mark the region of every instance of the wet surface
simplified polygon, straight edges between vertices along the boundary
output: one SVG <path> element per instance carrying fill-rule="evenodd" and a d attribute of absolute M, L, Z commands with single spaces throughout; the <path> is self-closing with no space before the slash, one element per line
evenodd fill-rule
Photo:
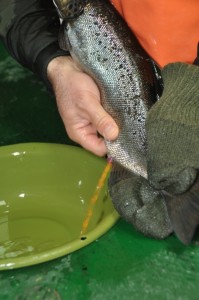
<path fill-rule="evenodd" d="M 171 300 L 175 299 L 186 300 L 197 300 L 199 296 L 198 284 L 199 280 L 199 247 L 198 238 L 188 247 L 184 246 L 173 236 L 163 241 L 158 241 L 147 238 L 133 230 L 131 226 L 120 220 L 109 232 L 88 246 L 62 258 L 31 267 L 0 272 L 0 300 L 21 300 L 38 299 L 55 300 L 59 299 L 82 300 L 92 300 L 127 299 L 144 300 L 152 299 Z M 25 70 L 6 55 L 5 51 L 1 47 L 0 56 L 0 146 L 22 142 L 38 142 L 71 143 L 67 138 L 53 99 L 45 90 L 43 86 L 30 72 Z"/>

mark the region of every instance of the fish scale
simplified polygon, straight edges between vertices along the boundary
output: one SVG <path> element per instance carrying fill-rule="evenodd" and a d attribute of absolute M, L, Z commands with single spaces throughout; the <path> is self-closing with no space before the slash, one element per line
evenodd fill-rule
<path fill-rule="evenodd" d="M 99 88 L 101 95 L 101 103 L 105 110 L 111 115 L 118 125 L 119 129 L 119 137 L 114 141 L 105 141 L 108 152 L 108 156 L 121 165 L 136 174 L 147 178 L 146 153 L 147 149 L 146 145 L 145 122 L 147 112 L 157 99 L 155 84 L 156 79 L 154 74 L 152 62 L 149 57 L 139 44 L 136 38 L 121 17 L 109 2 L 104 0 L 89 0 L 85 2 L 84 11 L 79 16 L 63 24 L 63 29 L 61 37 L 61 47 L 69 50 L 73 58 L 83 71 L 90 75 L 95 81 Z"/>

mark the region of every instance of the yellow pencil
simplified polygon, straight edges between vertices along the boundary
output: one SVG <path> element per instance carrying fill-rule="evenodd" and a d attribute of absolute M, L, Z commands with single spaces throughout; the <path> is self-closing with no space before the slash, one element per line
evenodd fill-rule
<path fill-rule="evenodd" d="M 82 224 L 81 233 L 81 238 L 84 239 L 86 238 L 84 236 L 86 232 L 90 221 L 93 214 L 94 207 L 99 197 L 101 191 L 105 183 L 107 177 L 111 168 L 112 164 L 112 160 L 110 159 L 108 159 L 107 163 L 98 182 L 95 190 L 89 202 L 89 204 L 86 216 Z"/>

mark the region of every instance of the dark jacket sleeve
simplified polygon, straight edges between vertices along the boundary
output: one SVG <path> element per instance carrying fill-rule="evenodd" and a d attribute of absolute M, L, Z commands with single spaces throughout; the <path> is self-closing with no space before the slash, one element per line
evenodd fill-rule
<path fill-rule="evenodd" d="M 0 37 L 8 51 L 19 63 L 33 71 L 35 73 L 48 84 L 47 76 L 46 72 L 48 63 L 54 58 L 58 56 L 69 55 L 69 53 L 60 49 L 58 42 L 58 34 L 60 25 L 58 15 L 54 6 L 52 0 L 0 0 Z"/>

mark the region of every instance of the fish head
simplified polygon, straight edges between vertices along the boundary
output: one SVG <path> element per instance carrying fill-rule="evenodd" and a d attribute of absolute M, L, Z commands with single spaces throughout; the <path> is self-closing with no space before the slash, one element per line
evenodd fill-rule
<path fill-rule="evenodd" d="M 83 14 L 84 10 L 87 5 L 89 1 L 90 0 L 53 0 L 55 6 L 59 15 L 61 23 L 59 35 L 59 42 L 60 48 L 64 50 L 69 51 L 71 55 L 74 54 L 73 48 L 74 44 L 77 49 L 80 49 L 82 41 L 81 37 L 82 27 L 81 28 L 82 24 L 80 26 L 78 23 L 79 17 Z M 71 43 L 71 39 L 73 40 Z"/>
<path fill-rule="evenodd" d="M 54 4 L 57 9 L 59 15 L 61 19 L 68 20 L 74 19 L 78 17 L 83 11 L 84 10 L 84 6 L 87 4 L 87 0 L 53 0 Z"/>
<path fill-rule="evenodd" d="M 69 51 L 71 56 L 76 62 L 77 64 L 80 59 L 82 62 L 82 58 L 86 59 L 91 50 L 91 44 L 92 46 L 92 51 L 95 51 L 96 45 L 92 43 L 92 39 L 96 32 L 94 30 L 94 23 L 96 16 L 91 13 L 95 9 L 92 9 L 92 4 L 96 1 L 86 0 L 79 0 L 75 1 L 65 1 L 68 3 L 77 3 L 73 10 L 72 8 L 70 13 L 68 8 L 67 14 L 65 11 L 66 18 L 62 19 L 59 35 L 59 40 L 60 48 Z M 53 0 L 56 1 L 61 1 L 59 0 Z"/>

